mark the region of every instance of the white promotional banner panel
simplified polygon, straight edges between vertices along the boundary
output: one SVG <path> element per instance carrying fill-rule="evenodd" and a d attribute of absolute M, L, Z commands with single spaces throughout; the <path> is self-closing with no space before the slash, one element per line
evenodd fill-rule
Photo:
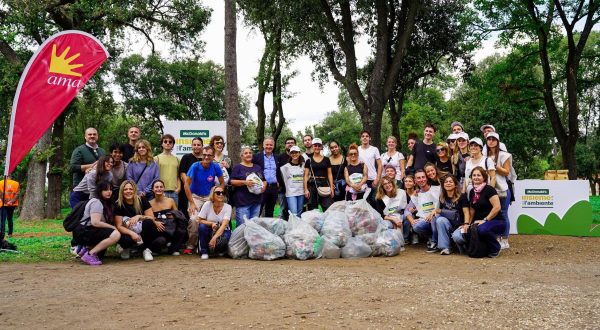
<path fill-rule="evenodd" d="M 511 233 L 526 234 L 538 234 L 580 236 L 600 236 L 600 227 L 592 223 L 592 216 L 591 205 L 589 201 L 589 187 L 587 181 L 579 180 L 517 180 L 514 187 L 515 199 L 509 209 L 509 216 L 511 223 Z"/>
<path fill-rule="evenodd" d="M 212 136 L 215 135 L 219 135 L 226 139 L 226 121 L 165 121 L 163 124 L 165 134 L 172 134 L 175 138 L 174 154 L 180 158 L 185 154 L 191 153 L 191 147 L 192 139 L 198 137 L 202 139 L 204 145 L 208 145 Z M 227 153 L 226 148 L 223 153 Z"/>

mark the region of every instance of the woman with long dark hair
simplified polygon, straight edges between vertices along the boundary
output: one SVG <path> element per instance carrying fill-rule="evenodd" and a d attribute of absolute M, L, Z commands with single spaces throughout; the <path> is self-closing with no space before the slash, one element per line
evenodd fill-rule
<path fill-rule="evenodd" d="M 104 155 L 99 157 L 95 168 L 91 169 L 84 177 L 80 183 L 74 188 L 70 196 L 70 205 L 72 209 L 81 201 L 86 201 L 92 198 L 98 198 L 97 187 L 101 181 L 112 181 L 112 175 L 111 171 L 113 167 L 114 163 L 112 156 L 108 155 Z"/>
<path fill-rule="evenodd" d="M 331 164 L 328 158 L 321 153 L 323 146 L 322 140 L 318 138 L 312 139 L 313 153 L 305 162 L 304 179 L 304 186 L 305 196 L 308 200 L 308 211 L 316 208 L 320 205 L 325 212 L 333 202 L 334 188 L 332 170 Z M 329 188 L 329 194 L 319 193 L 317 188 L 328 188 Z"/>
<path fill-rule="evenodd" d="M 461 189 L 459 181 L 452 175 L 446 175 L 442 180 L 442 190 L 440 196 L 439 208 L 435 210 L 436 215 L 432 223 L 433 235 L 432 239 L 437 245 L 437 249 L 431 252 L 439 251 L 441 255 L 450 255 L 450 237 L 452 232 L 458 227 L 464 223 L 465 216 L 469 211 L 469 205 L 465 194 L 461 194 Z"/>
<path fill-rule="evenodd" d="M 506 221 L 506 228 L 500 240 L 501 249 L 509 248 L 508 238 L 510 229 L 510 223 L 508 215 L 508 209 L 511 203 L 511 191 L 509 188 L 509 183 L 510 171 L 512 160 L 512 156 L 510 153 L 500 150 L 500 142 L 499 135 L 495 132 L 489 132 L 486 138 L 487 155 L 494 163 L 496 171 L 496 183 L 495 187 L 500 199 L 502 215 Z"/>
<path fill-rule="evenodd" d="M 334 140 L 329 142 L 329 147 L 331 154 L 329 158 L 331 165 L 334 184 L 335 191 L 333 196 L 334 201 L 339 201 L 344 200 L 345 194 L 345 189 L 346 185 L 344 177 L 344 171 L 347 164 L 346 158 L 342 149 L 338 142 Z"/>
<path fill-rule="evenodd" d="M 77 244 L 82 246 L 78 253 L 84 263 L 91 265 L 101 265 L 102 263 L 98 255 L 103 253 L 109 247 L 117 243 L 121 239 L 121 235 L 115 226 L 113 213 L 111 205 L 112 187 L 111 183 L 107 181 L 102 181 L 97 184 L 97 189 L 98 195 L 89 200 L 86 204 L 82 220 L 72 233 Z"/>

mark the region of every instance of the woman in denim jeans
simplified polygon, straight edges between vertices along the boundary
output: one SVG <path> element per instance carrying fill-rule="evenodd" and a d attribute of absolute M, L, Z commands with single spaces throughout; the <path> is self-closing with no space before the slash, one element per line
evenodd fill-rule
<path fill-rule="evenodd" d="M 225 190 L 220 186 L 214 186 L 211 190 L 208 202 L 204 203 L 198 214 L 199 227 L 198 232 L 199 241 L 198 243 L 200 256 L 203 261 L 209 258 L 209 252 L 217 254 L 221 254 L 227 252 L 227 244 L 217 244 L 220 237 L 224 237 L 224 242 L 228 242 L 231 235 L 231 230 L 229 224 L 231 218 L 232 208 L 229 204 L 225 203 Z"/>
<path fill-rule="evenodd" d="M 460 224 L 464 223 L 464 214 L 469 213 L 469 205 L 465 194 L 461 194 L 459 181 L 453 175 L 447 175 L 442 179 L 443 187 L 440 197 L 440 204 L 439 208 L 435 210 L 436 216 L 433 221 L 432 226 L 435 230 L 433 240 L 438 244 L 435 248 L 426 252 L 440 252 L 441 255 L 450 255 L 450 233 L 456 229 Z M 453 213 L 457 215 L 451 219 L 448 219 Z"/>
<path fill-rule="evenodd" d="M 244 223 L 246 219 L 250 219 L 259 216 L 262 199 L 262 195 L 267 187 L 267 183 L 264 177 L 262 168 L 258 165 L 252 163 L 252 151 L 248 146 L 241 149 L 241 156 L 242 162 L 234 166 L 230 178 L 230 183 L 235 188 L 233 196 L 236 209 L 236 227 Z M 256 174 L 262 181 L 262 189 L 258 195 L 248 189 L 256 187 L 258 183 L 252 180 L 247 179 L 250 174 Z"/>

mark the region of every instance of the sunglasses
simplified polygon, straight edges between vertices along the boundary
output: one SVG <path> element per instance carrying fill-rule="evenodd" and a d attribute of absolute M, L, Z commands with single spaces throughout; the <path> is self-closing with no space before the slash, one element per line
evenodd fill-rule
<path fill-rule="evenodd" d="M 356 156 L 359 154 L 354 152 L 352 153 L 348 153 L 348 156 Z"/>
<path fill-rule="evenodd" d="M 213 157 L 213 155 L 211 154 L 204 154 L 203 152 L 202 156 L 205 157 Z"/>
<path fill-rule="evenodd" d="M 453 139 L 450 139 L 446 141 L 449 143 L 453 143 L 457 140 Z"/>
<path fill-rule="evenodd" d="M 313 144 L 313 147 L 317 147 L 321 148 L 322 146 L 322 144 Z"/>
<path fill-rule="evenodd" d="M 215 195 L 220 196 L 224 194 L 224 192 L 222 191 L 215 191 L 215 193 L 214 191 Z"/>
<path fill-rule="evenodd" d="M 215 145 L 221 144 L 219 145 L 224 145 L 224 142 L 222 141 L 218 141 L 214 143 L 216 144 Z"/>
<path fill-rule="evenodd" d="M 444 149 L 436 149 L 436 152 L 439 153 L 442 151 L 444 151 Z"/>
<path fill-rule="evenodd" d="M 290 154 L 297 154 L 300 152 L 296 151 L 291 151 Z"/>
<path fill-rule="evenodd" d="M 174 144 L 174 141 L 168 140 L 164 140 L 163 143 L 166 144 Z"/>

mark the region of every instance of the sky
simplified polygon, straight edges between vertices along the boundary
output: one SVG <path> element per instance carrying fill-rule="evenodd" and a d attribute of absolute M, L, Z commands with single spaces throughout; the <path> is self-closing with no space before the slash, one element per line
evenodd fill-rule
<path fill-rule="evenodd" d="M 326 117 L 326 113 L 337 110 L 338 86 L 333 82 L 333 78 L 321 88 L 318 82 L 312 80 L 311 75 L 315 67 L 307 56 L 302 56 L 294 62 L 287 73 L 297 70 L 297 75 L 289 82 L 288 93 L 293 96 L 283 101 L 284 114 L 290 127 L 294 133 L 308 126 L 317 124 Z M 240 92 L 249 96 L 251 101 L 250 113 L 255 120 L 258 116 L 254 102 L 256 101 L 257 89 L 253 87 L 254 79 L 258 73 L 259 63 L 264 47 L 264 42 L 260 32 L 245 25 L 242 17 L 238 14 L 237 27 L 237 63 L 238 85 Z M 211 21 L 204 31 L 201 38 L 206 43 L 203 58 L 224 65 L 224 4 L 220 1 L 208 1 L 204 4 L 212 9 Z M 474 58 L 476 62 L 496 52 L 494 41 L 489 40 L 482 43 L 482 48 L 477 51 Z M 356 50 L 359 65 L 364 63 L 370 52 L 370 48 L 364 40 L 359 40 Z M 266 99 L 267 113 L 271 110 L 271 97 L 269 93 Z M 150 52 L 149 46 L 142 46 L 143 53 Z M 161 52 L 162 45 L 157 42 L 157 49 Z"/>

